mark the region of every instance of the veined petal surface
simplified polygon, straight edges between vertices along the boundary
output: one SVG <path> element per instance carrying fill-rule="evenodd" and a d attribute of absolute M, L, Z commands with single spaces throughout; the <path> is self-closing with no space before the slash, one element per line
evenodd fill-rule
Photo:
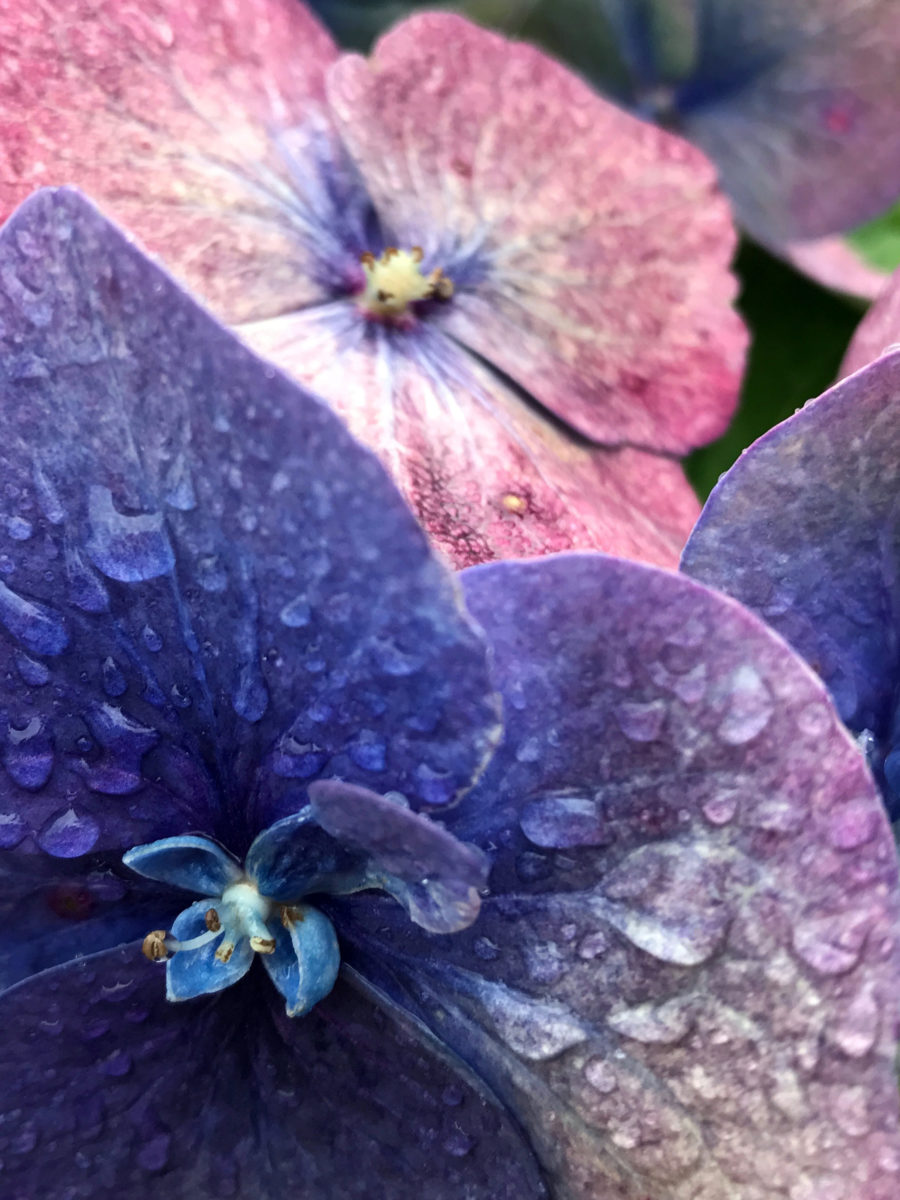
<path fill-rule="evenodd" d="M 495 558 L 528 557 L 555 550 L 595 549 L 674 567 L 700 507 L 680 465 L 666 457 L 627 447 L 611 450 L 589 444 L 523 399 L 520 390 L 442 332 L 426 326 L 402 338 L 380 327 L 361 327 L 348 304 L 337 304 L 242 327 L 241 334 L 257 351 L 284 365 L 289 372 L 329 401 L 356 434 L 377 451 L 408 498 L 419 519 L 457 568 Z"/>
<path fill-rule="evenodd" d="M 595 441 L 682 452 L 721 433 L 732 411 L 746 343 L 742 324 L 730 305 L 736 287 L 727 269 L 735 246 L 730 217 L 710 165 L 684 141 L 620 112 L 542 52 L 484 31 L 453 15 L 428 14 L 409 18 L 379 42 L 370 61 L 345 55 L 329 70 L 328 88 L 332 111 L 387 230 L 403 245 L 420 245 L 451 277 L 457 264 L 463 276 L 439 325 L 514 379 L 548 409 Z"/>
<path fill-rule="evenodd" d="M 528 1127 L 556 1195 L 596 1200 L 657 1196 L 672 1200 L 890 1200 L 897 1192 L 900 1144 L 894 1059 L 898 987 L 896 863 L 891 833 L 870 775 L 818 681 L 784 643 L 736 603 L 682 578 L 618 560 L 563 555 L 527 564 L 495 564 L 463 573 L 467 601 L 491 640 L 507 713 L 507 738 L 482 781 L 447 821 L 453 834 L 485 848 L 494 863 L 480 919 L 470 930 L 443 940 L 391 921 L 389 906 L 366 897 L 348 901 L 338 927 L 363 969 L 479 1070 Z"/>

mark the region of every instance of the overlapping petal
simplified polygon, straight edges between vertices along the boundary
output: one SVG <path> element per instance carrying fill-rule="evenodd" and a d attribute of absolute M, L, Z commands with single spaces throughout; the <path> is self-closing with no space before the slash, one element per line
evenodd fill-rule
<path fill-rule="evenodd" d="M 682 452 L 721 433 L 732 410 L 746 338 L 740 321 L 730 307 L 735 285 L 727 270 L 734 246 L 730 219 L 708 163 L 683 141 L 634 119 L 598 98 L 569 72 L 530 46 L 510 43 L 451 15 L 429 14 L 410 18 L 379 42 L 370 62 L 346 55 L 329 71 L 328 88 L 333 114 L 386 228 L 400 245 L 420 245 L 460 285 L 439 324 L 460 341 L 496 365 L 553 412 L 592 439 L 611 445 L 629 443 Z"/>
<path fill-rule="evenodd" d="M 900 648 L 897 641 L 900 468 L 900 355 L 893 351 L 836 386 L 756 442 L 715 488 L 683 555 L 684 571 L 731 594 L 758 612 L 802 653 L 828 685 L 843 719 L 856 732 L 868 731 L 875 737 L 881 761 L 896 735 L 892 727 L 900 669 Z"/>
<path fill-rule="evenodd" d="M 257 830 L 296 808 L 306 780 L 325 773 L 375 785 L 386 778 L 415 804 L 448 804 L 476 776 L 496 736 L 497 710 L 481 640 L 462 613 L 458 593 L 376 459 L 351 439 L 331 411 L 254 357 L 130 244 L 77 193 L 49 190 L 28 201 L 0 232 L 3 259 L 0 440 L 5 512 L 0 591 L 0 756 L 5 776 L 0 823 L 6 851 L 75 859 L 97 849 L 112 852 L 190 830 L 211 833 L 240 856 Z"/>
<path fill-rule="evenodd" d="M 528 1127 L 556 1195 L 608 1200 L 654 1195 L 673 1200 L 888 1199 L 896 1194 L 900 1164 L 900 1129 L 893 1061 L 898 988 L 896 865 L 892 839 L 871 778 L 818 681 L 784 643 L 735 603 L 681 578 L 615 560 L 564 556 L 531 564 L 501 564 L 464 573 L 467 601 L 491 639 L 508 717 L 508 736 L 480 785 L 447 820 L 455 836 L 482 844 L 494 861 L 479 923 L 448 940 L 390 923 L 389 907 L 361 896 L 339 927 L 366 969 L 480 1071 Z"/>
<path fill-rule="evenodd" d="M 857 328 L 851 341 L 841 367 L 841 374 L 847 376 L 883 355 L 900 341 L 900 271 L 887 279 L 884 288 Z"/>
<path fill-rule="evenodd" d="M 509 558 L 577 548 L 600 549 L 673 567 L 700 508 L 680 466 L 668 458 L 631 448 L 613 450 L 597 447 L 576 436 L 523 399 L 521 391 L 440 332 L 426 326 L 404 340 L 379 327 L 361 328 L 348 305 L 338 304 L 244 327 L 242 333 L 255 349 L 278 362 L 328 401 L 382 457 L 426 528 L 458 568 L 495 558 Z"/>
<path fill-rule="evenodd" d="M 765 243 L 775 246 L 846 230 L 880 213 L 900 192 L 900 153 L 893 130 L 897 94 L 895 64 L 900 47 L 900 12 L 891 0 L 680 0 L 552 0 L 540 6 L 535 25 L 564 54 L 626 104 L 681 130 L 714 160 L 742 224 Z"/>
<path fill-rule="evenodd" d="M 414 22 L 385 42 L 391 79 L 406 78 L 410 96 L 375 112 L 370 97 L 348 110 L 343 81 L 369 69 L 352 59 L 339 60 L 328 37 L 298 0 L 230 0 L 210 16 L 201 3 L 53 5 L 47 0 L 27 11 L 9 1 L 0 7 L 0 117 L 8 134 L 0 151 L 0 208 L 10 209 L 37 183 L 81 185 L 228 320 L 256 339 L 258 319 L 277 322 L 264 339 L 279 364 L 307 379 L 302 360 L 317 351 L 303 322 L 287 327 L 276 320 L 354 295 L 362 281 L 358 256 L 401 236 L 450 255 L 456 292 L 448 329 L 513 377 L 530 397 L 500 403 L 499 412 L 457 414 L 449 445 L 442 427 L 433 439 L 411 421 L 399 446 L 383 444 L 391 414 L 407 400 L 379 386 L 377 422 L 369 420 L 374 401 L 358 396 L 368 380 L 349 387 L 340 410 L 363 441 L 376 431 L 375 447 L 393 470 L 430 535 L 462 566 L 496 556 L 596 547 L 670 564 L 686 533 L 687 484 L 672 463 L 628 450 L 604 460 L 541 418 L 540 403 L 606 443 L 682 451 L 721 432 L 733 406 L 745 342 L 727 269 L 734 233 L 705 161 L 679 141 L 621 115 L 536 51 L 512 47 L 460 20 Z M 418 72 L 449 70 L 451 52 L 474 71 L 453 74 L 453 99 L 432 94 L 449 116 L 435 125 Z M 369 159 L 363 165 L 379 206 L 376 213 L 336 125 L 363 161 L 363 141 L 383 150 L 387 184 Z M 438 381 L 427 370 L 414 382 L 421 408 L 441 407 L 446 392 L 464 390 L 456 378 Z M 487 446 L 484 456 L 460 445 L 459 427 L 479 425 Z M 493 478 L 518 475 L 512 514 L 503 508 Z M 334 106 L 325 98 L 326 77 L 335 71 Z M 533 156 L 548 151 L 559 170 L 542 167 Z M 509 59 L 509 74 L 498 74 L 498 54 Z M 440 44 L 446 29 L 457 49 Z"/>
<path fill-rule="evenodd" d="M 100 1200 L 251 1196 L 258 1200 L 280 1200 L 289 1195 L 335 1200 L 394 1200 L 415 1179 L 433 1200 L 536 1200 L 546 1194 L 530 1152 L 512 1120 L 462 1066 L 440 1052 L 429 1037 L 345 984 L 301 1020 L 286 1017 L 282 1000 L 259 968 L 233 990 L 181 1006 L 166 1002 L 160 978 L 132 945 L 35 976 L 0 996 L 4 1051 L 0 1065 L 0 1142 L 6 1195 L 60 1200 L 81 1193 Z"/>

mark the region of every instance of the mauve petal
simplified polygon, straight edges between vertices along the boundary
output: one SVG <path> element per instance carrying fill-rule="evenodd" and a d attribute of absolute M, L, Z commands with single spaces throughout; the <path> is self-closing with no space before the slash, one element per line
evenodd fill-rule
<path fill-rule="evenodd" d="M 848 348 L 840 370 L 841 376 L 847 376 L 879 358 L 900 341 L 900 270 L 886 278 L 885 286 L 876 301 L 865 315 L 856 330 Z"/>
<path fill-rule="evenodd" d="M 709 163 L 685 142 L 614 108 L 561 66 L 530 45 L 512 43 L 452 15 L 428 14 L 410 18 L 380 41 L 371 60 L 342 56 L 328 72 L 328 95 L 343 139 L 359 167 L 386 229 L 401 247 L 420 246 L 453 277 L 462 261 L 477 262 L 480 272 L 457 275 L 457 291 L 439 323 L 458 339 L 501 369 L 558 416 L 596 441 L 681 452 L 713 438 L 724 429 L 735 403 L 747 335 L 731 304 L 736 286 L 727 268 L 735 246 L 731 219 Z"/>
<path fill-rule="evenodd" d="M 407 335 L 361 324 L 350 304 L 337 305 L 243 327 L 241 333 L 257 351 L 272 357 L 333 405 L 359 437 L 379 453 L 427 531 L 458 568 L 497 558 L 532 556 L 563 549 L 597 549 L 673 567 L 700 508 L 680 465 L 669 458 L 630 448 L 611 450 L 592 447 L 520 397 L 512 386 L 428 324 Z"/>
<path fill-rule="evenodd" d="M 683 129 L 719 166 L 724 186 L 734 200 L 739 221 L 760 240 L 776 244 L 843 231 L 879 214 L 900 193 L 900 143 L 896 137 L 897 59 L 900 54 L 900 9 L 893 0 L 758 0 L 737 6 L 730 0 L 704 0 L 697 8 L 699 58 L 692 78 L 675 101 L 684 115 Z"/>
<path fill-rule="evenodd" d="M 868 264 L 848 240 L 837 235 L 810 241 L 794 241 L 779 247 L 768 247 L 784 258 L 794 267 L 825 287 L 868 301 L 876 300 L 888 286 L 889 275 Z"/>
<path fill-rule="evenodd" d="M 258 359 L 202 310 L 76 192 L 47 190 L 28 201 L 0 232 L 0 357 L 4 403 L 0 409 L 0 470 L 8 502 L 0 595 L 0 757 L 8 779 L 0 806 L 1 846 L 63 858 L 130 847 L 183 832 L 209 832 L 240 856 L 257 830 L 298 807 L 299 782 L 324 772 L 404 791 L 414 803 L 449 802 L 473 780 L 497 735 L 497 712 L 482 640 L 462 613 L 457 584 L 436 560 L 398 493 L 372 455 L 352 440 L 334 413 Z"/>
<path fill-rule="evenodd" d="M 72 183 L 82 187 L 229 321 L 281 312 L 323 296 L 322 252 L 335 265 L 326 211 L 303 188 L 309 160 L 331 156 L 331 135 L 323 104 L 323 76 L 337 52 L 327 32 L 297 0 L 225 0 L 212 6 L 202 0 L 69 0 L 64 4 L 24 6 L 16 0 L 0 3 L 0 110 L 4 133 L 0 150 L 0 209 L 7 213 L 39 185 Z"/>
<path fill-rule="evenodd" d="M 145 961 L 136 944 L 39 975 L 0 996 L 3 1053 L 0 1057 L 0 1105 L 4 1195 L 11 1200 L 64 1200 L 84 1194 L 94 1200 L 201 1200 L 231 1196 L 275 1200 L 291 1195 L 327 1200 L 395 1200 L 415 1180 L 429 1200 L 533 1200 L 544 1195 L 531 1155 L 511 1119 L 461 1070 L 435 1052 L 426 1034 L 404 1025 L 343 983 L 305 1018 L 287 1018 L 281 998 L 261 970 L 225 993 L 178 1006 L 165 1002 L 160 972 Z"/>
<path fill-rule="evenodd" d="M 881 759 L 890 745 L 900 667 L 897 627 L 898 494 L 900 490 L 900 355 L 895 351 L 843 381 L 758 440 L 717 484 L 683 556 L 683 571 L 734 596 L 761 615 L 807 659 L 829 687 L 843 719 L 856 733 L 868 729 L 875 737 Z"/>
<path fill-rule="evenodd" d="M 818 681 L 780 639 L 732 601 L 678 576 L 611 559 L 564 555 L 528 564 L 494 564 L 463 574 L 467 602 L 490 636 L 507 714 L 507 738 L 479 785 L 447 821 L 454 834 L 482 845 L 495 860 L 481 916 L 472 929 L 438 940 L 391 919 L 389 902 L 342 900 L 338 926 L 352 960 L 423 1019 L 518 1113 L 558 1194 L 592 1200 L 663 1196 L 668 1200 L 892 1200 L 900 1182 L 900 1129 L 894 1061 L 900 975 L 895 939 L 900 914 L 894 846 L 874 784 Z"/>

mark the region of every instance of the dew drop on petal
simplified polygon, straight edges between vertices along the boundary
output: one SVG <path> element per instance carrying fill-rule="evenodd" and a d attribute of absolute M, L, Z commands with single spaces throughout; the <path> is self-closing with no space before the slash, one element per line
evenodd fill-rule
<path fill-rule="evenodd" d="M 656 700 L 648 703 L 628 702 L 619 705 L 616 709 L 616 718 L 620 728 L 627 738 L 633 741 L 643 743 L 657 740 L 661 733 L 666 712 L 666 706 L 663 700 Z"/>
<path fill-rule="evenodd" d="M 16 653 L 15 658 L 15 665 L 20 677 L 27 685 L 36 687 L 45 685 L 50 680 L 50 670 L 45 664 L 33 659 L 22 653 Z"/>
<path fill-rule="evenodd" d="M 851 1058 L 859 1058 L 868 1054 L 873 1048 L 878 1038 L 881 1022 L 881 1011 L 871 983 L 866 983 L 855 993 L 841 1011 L 828 1031 L 830 1039 L 841 1051 Z"/>
<path fill-rule="evenodd" d="M 23 819 L 18 813 L 0 811 L 0 849 L 12 849 L 21 842 L 27 831 L 27 826 Z"/>
<path fill-rule="evenodd" d="M 617 1086 L 617 1077 L 616 1073 L 610 1064 L 601 1058 L 594 1058 L 589 1061 L 585 1068 L 585 1077 L 590 1085 L 598 1092 L 607 1095 L 615 1091 Z"/>
<path fill-rule="evenodd" d="M 72 858 L 88 853 L 98 841 L 100 829 L 96 821 L 88 814 L 80 814 L 72 807 L 50 819 L 37 835 L 37 840 L 42 849 L 53 856 L 63 858 Z"/>
<path fill-rule="evenodd" d="M 753 739 L 766 727 L 774 710 L 772 698 L 768 688 L 754 667 L 744 664 L 734 674 L 730 682 L 728 710 L 719 725 L 718 733 L 722 740 L 732 745 L 741 745 Z"/>
<path fill-rule="evenodd" d="M 163 1170 L 168 1163 L 171 1139 L 169 1134 L 160 1134 L 144 1142 L 137 1154 L 137 1164 L 145 1170 L 154 1172 Z"/>
<path fill-rule="evenodd" d="M 7 532 L 12 539 L 18 541 L 26 541 L 33 535 L 33 525 L 27 520 L 20 517 L 12 517 L 7 522 Z"/>
<path fill-rule="evenodd" d="M 869 923 L 855 922 L 834 916 L 812 917 L 797 924 L 793 931 L 793 946 L 798 956 L 818 973 L 824 975 L 836 975 L 845 973 L 853 968 L 859 959 Z"/>
<path fill-rule="evenodd" d="M 828 816 L 826 824 L 828 840 L 836 850 L 854 850 L 871 841 L 877 832 L 880 822 L 879 815 L 870 803 L 864 800 L 848 802 L 835 807 Z"/>
<path fill-rule="evenodd" d="M 609 1026 L 622 1035 L 640 1042 L 650 1044 L 674 1044 L 686 1036 L 693 1024 L 690 1008 L 680 998 L 657 1005 L 648 1003 L 611 1013 L 607 1019 Z"/>
<path fill-rule="evenodd" d="M 30 651 L 40 655 L 53 656 L 61 654 L 70 641 L 62 617 L 49 607 L 22 598 L 0 581 L 0 623 Z"/>
<path fill-rule="evenodd" d="M 21 787 L 30 791 L 37 791 L 45 785 L 52 771 L 54 759 L 52 746 L 49 739 L 43 732 L 43 723 L 39 717 L 33 717 L 22 730 L 9 726 L 2 762 L 10 777 Z"/>
<path fill-rule="evenodd" d="M 565 795 L 553 795 L 533 800 L 524 806 L 520 819 L 521 830 L 532 844 L 546 848 L 568 848 L 578 846 L 599 846 L 608 844 L 612 839 L 597 803 L 589 798 Z"/>
<path fill-rule="evenodd" d="M 165 528 L 163 515 L 159 512 L 132 514 L 123 514 L 116 509 L 111 492 L 106 487 L 92 486 L 89 492 L 88 508 L 91 533 L 86 549 L 92 560 L 104 575 L 119 582 L 135 582 L 149 580 L 167 574 L 174 565 L 174 555 Z"/>
<path fill-rule="evenodd" d="M 715 796 L 704 804 L 702 810 L 708 821 L 715 826 L 724 826 L 734 819 L 737 811 L 738 800 L 736 795 L 727 793 Z"/>
<path fill-rule="evenodd" d="M 103 688 L 107 695 L 113 698 L 121 696 L 127 690 L 127 682 L 121 670 L 115 660 L 111 657 L 107 657 L 102 664 L 101 669 Z"/>
<path fill-rule="evenodd" d="M 163 643 L 163 639 L 155 629 L 147 624 L 142 631 L 142 639 L 145 646 L 150 652 L 157 653 L 162 649 Z"/>

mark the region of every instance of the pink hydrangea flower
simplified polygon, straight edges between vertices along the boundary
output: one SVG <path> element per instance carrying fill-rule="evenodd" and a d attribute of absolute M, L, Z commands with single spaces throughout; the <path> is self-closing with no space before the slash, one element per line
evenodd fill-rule
<path fill-rule="evenodd" d="M 139 0 L 71 0 L 55 7 L 0 0 L 0 207 L 7 212 L 38 185 L 68 183 L 81 187 L 148 246 L 253 346 L 329 400 L 390 467 L 425 526 L 457 564 L 578 547 L 603 549 L 672 564 L 696 514 L 696 502 L 675 457 L 721 433 L 733 408 L 745 347 L 745 331 L 732 306 L 733 225 L 709 163 L 685 142 L 620 112 L 543 54 L 445 14 L 406 20 L 379 43 L 371 60 L 342 53 L 298 0 Z"/>

